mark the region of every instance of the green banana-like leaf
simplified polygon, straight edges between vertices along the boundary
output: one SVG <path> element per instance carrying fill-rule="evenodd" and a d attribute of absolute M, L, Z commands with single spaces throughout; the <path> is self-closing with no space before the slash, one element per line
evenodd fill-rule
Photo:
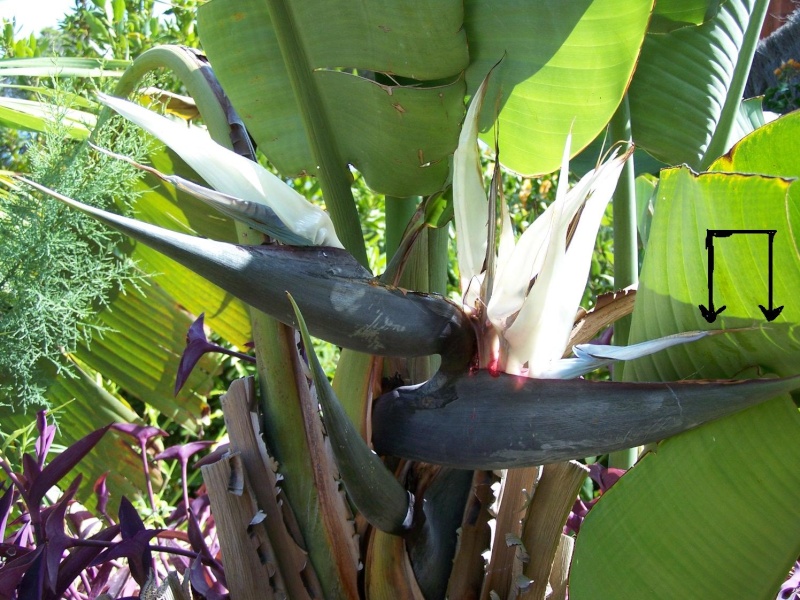
<path fill-rule="evenodd" d="M 691 598 L 721 599 L 732 598 L 773 599 L 800 550 L 800 515 L 795 500 L 800 490 L 796 475 L 800 452 L 800 416 L 794 403 L 782 397 L 664 442 L 604 494 L 583 522 L 576 546 L 570 577 L 570 598 L 583 599 L 650 598 L 654 599 Z"/>
<path fill-rule="evenodd" d="M 412 526 L 414 500 L 361 437 L 358 431 L 341 406 L 313 350 L 312 341 L 299 307 L 291 296 L 289 296 L 305 347 L 309 349 L 309 362 L 318 400 L 321 406 L 326 433 L 330 439 L 333 456 L 349 497 L 354 505 L 370 524 L 385 532 L 399 534 L 408 530 Z"/>
<path fill-rule="evenodd" d="M 735 139 L 731 137 L 743 90 L 767 4 L 766 0 L 726 0 L 714 17 L 701 25 L 685 27 L 666 33 L 648 33 L 644 41 L 639 62 L 628 92 L 634 142 L 658 159 L 670 164 L 686 163 L 697 169 L 707 155 L 712 159 L 726 151 Z"/>
<path fill-rule="evenodd" d="M 800 550 L 797 535 L 800 513 L 787 500 L 800 494 L 796 472 L 800 419 L 795 405 L 784 397 L 665 442 L 598 502 L 581 529 L 572 570 L 573 593 L 579 598 L 653 597 L 772 598 Z M 632 342 L 693 327 L 728 328 L 743 324 L 758 326 L 708 345 L 705 341 L 634 361 L 626 365 L 625 378 L 642 380 L 796 373 L 800 352 L 797 331 L 800 309 L 794 301 L 800 293 L 800 261 L 797 248 L 800 196 L 795 178 L 800 174 L 797 152 L 785 152 L 796 144 L 800 119 L 790 114 L 752 133 L 714 166 L 753 173 L 763 170 L 774 177 L 728 173 L 694 174 L 686 168 L 663 171 L 633 319 Z M 698 306 L 708 305 L 706 229 L 774 229 L 773 284 L 775 306 L 785 306 L 773 323 L 767 323 L 758 304 L 768 304 L 769 264 L 767 236 L 740 234 L 714 240 L 715 254 L 713 290 L 716 307 L 727 306 L 712 324 L 705 323 Z M 617 548 L 622 543 L 637 559 L 604 552 L 602 558 L 592 556 L 598 547 Z M 610 574 L 623 567 L 627 577 L 609 579 Z"/>
<path fill-rule="evenodd" d="M 186 344 L 185 339 L 193 318 L 178 309 L 176 303 L 158 286 L 144 284 L 140 291 L 133 289 L 119 295 L 98 315 L 100 322 L 111 330 L 100 336 L 95 336 L 90 345 L 80 347 L 76 356 L 85 364 L 120 386 L 135 397 L 156 409 L 161 414 L 191 431 L 196 431 L 203 414 L 209 409 L 205 399 L 213 385 L 212 376 L 219 369 L 220 355 L 205 354 L 176 398 L 173 392 L 180 359 Z"/>
<path fill-rule="evenodd" d="M 617 108 L 630 82 L 649 20 L 652 4 L 646 1 L 632 2 L 622 0 L 600 1 L 584 0 L 565 3 L 557 0 L 543 0 L 533 3 L 523 0 L 506 0 L 490 2 L 470 0 L 465 3 L 464 26 L 469 44 L 470 66 L 467 73 L 468 87 L 472 94 L 493 66 L 501 60 L 492 76 L 481 116 L 481 129 L 485 131 L 492 127 L 498 114 L 500 158 L 504 165 L 519 173 L 534 174 L 551 172 L 559 166 L 567 135 L 572 130 L 572 151 L 575 155 L 601 132 Z M 494 142 L 493 132 L 488 131 L 482 138 L 491 146 Z"/>
<path fill-rule="evenodd" d="M 724 156 L 717 159 L 708 169 L 712 171 L 754 173 L 779 177 L 800 177 L 800 163 L 796 155 L 795 146 L 800 130 L 800 113 L 793 112 L 768 123 L 742 139 Z M 757 101 L 761 99 L 753 99 L 747 102 Z"/>
<path fill-rule="evenodd" d="M 8 59 L 0 61 L 0 77 L 11 77 L 15 76 L 28 77 L 50 77 L 73 76 L 94 78 L 99 77 L 120 77 L 129 65 L 130 61 L 120 60 L 111 60 L 82 57 L 48 57 L 44 58 L 34 58 Z"/>
<path fill-rule="evenodd" d="M 652 33 L 664 33 L 687 26 L 700 25 L 714 17 L 726 0 L 659 0 L 655 6 L 648 31 Z"/>
<path fill-rule="evenodd" d="M 800 307 L 793 300 L 800 292 L 800 261 L 796 241 L 800 235 L 797 216 L 800 188 L 791 179 L 732 173 L 692 173 L 686 166 L 662 171 L 647 253 L 633 317 L 634 342 L 689 329 L 729 329 L 745 327 L 751 330 L 699 341 L 691 347 L 668 349 L 659 354 L 629 362 L 626 366 L 633 380 L 670 380 L 691 377 L 731 377 L 746 373 L 766 373 L 787 376 L 797 373 L 800 349 L 796 333 L 800 317 Z M 703 318 L 699 306 L 709 306 L 707 233 L 708 229 L 725 230 L 775 230 L 772 278 L 774 307 L 784 305 L 784 310 L 769 324 L 758 305 L 769 308 L 769 247 L 767 235 L 743 234 L 714 239 L 713 300 L 716 308 L 727 306 L 711 324 Z M 772 136 L 763 136 L 763 141 L 772 144 Z"/>
<path fill-rule="evenodd" d="M 502 374 L 495 376 L 482 370 L 451 377 L 434 378 L 422 387 L 400 388 L 379 398 L 373 408 L 373 443 L 377 453 L 465 469 L 497 469 L 530 466 L 602 454 L 663 439 L 800 387 L 800 377 L 735 382 L 717 381 L 654 383 L 618 383 L 577 380 L 545 380 Z"/>
<path fill-rule="evenodd" d="M 441 354 L 443 361 L 450 369 L 461 369 L 470 361 L 474 345 L 473 330 L 467 317 L 456 305 L 438 295 L 418 293 L 384 285 L 377 281 L 344 250 L 324 247 L 257 246 L 228 244 L 178 233 L 82 204 L 28 180 L 19 178 L 38 190 L 90 215 L 187 266 L 255 308 L 287 324 L 296 325 L 294 311 L 284 293 L 289 292 L 301 303 L 312 334 L 338 345 L 360 351 L 388 356 L 410 357 Z"/>
<path fill-rule="evenodd" d="M 432 4 L 413 1 L 398 3 L 374 2 L 357 6 L 340 0 L 311 1 L 215 0 L 200 7 L 198 24 L 202 42 L 221 82 L 259 146 L 278 170 L 286 175 L 317 172 L 320 163 L 312 144 L 326 144 L 325 152 L 338 154 L 337 168 L 345 171 L 347 162 L 356 165 L 372 188 L 389 195 L 404 196 L 433 193 L 443 186 L 448 174 L 447 158 L 454 150 L 463 112 L 464 83 L 460 76 L 468 61 L 466 39 L 461 27 L 463 10 L 460 2 L 449 0 Z M 292 64 L 310 76 L 309 89 L 293 90 Z M 280 36 L 290 36 L 297 53 L 282 57 Z M 309 130 L 302 113 L 308 110 L 319 118 L 316 131 Z M 277 12 L 284 17 L 273 23 L 269 14 Z"/>

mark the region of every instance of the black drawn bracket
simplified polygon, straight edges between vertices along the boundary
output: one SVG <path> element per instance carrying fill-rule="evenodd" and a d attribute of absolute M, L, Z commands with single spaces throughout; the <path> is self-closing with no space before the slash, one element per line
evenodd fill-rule
<path fill-rule="evenodd" d="M 757 230 L 753 229 L 725 230 L 707 229 L 706 244 L 708 255 L 708 306 L 699 305 L 699 309 L 702 315 L 709 323 L 713 323 L 718 315 L 726 309 L 725 304 L 719 308 L 714 307 L 713 292 L 714 250 L 714 238 L 722 238 L 740 234 L 760 234 L 768 236 L 768 307 L 759 306 L 767 321 L 773 321 L 783 310 L 784 306 L 774 307 L 773 302 L 773 243 L 777 230 Z"/>

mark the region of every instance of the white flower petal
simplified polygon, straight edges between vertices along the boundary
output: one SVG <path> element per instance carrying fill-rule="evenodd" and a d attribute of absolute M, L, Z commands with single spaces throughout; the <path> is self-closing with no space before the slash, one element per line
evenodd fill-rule
<path fill-rule="evenodd" d="M 147 131 L 172 149 L 216 190 L 246 201 L 262 203 L 270 207 L 287 227 L 299 235 L 319 245 L 342 247 L 329 216 L 325 211 L 307 201 L 304 197 L 261 166 L 214 142 L 206 132 L 197 128 L 187 127 L 134 103 L 100 94 L 100 101 Z"/>
<path fill-rule="evenodd" d="M 514 322 L 504 333 L 510 347 L 506 370 L 519 370 L 527 361 L 529 377 L 540 377 L 551 368 L 551 364 L 559 360 L 568 341 L 576 312 L 586 284 L 594 242 L 603 212 L 612 195 L 627 156 L 619 158 L 613 157 L 595 171 L 589 173 L 568 192 L 553 204 L 552 226 L 543 264 L 535 284 L 525 300 Z M 580 207 L 585 206 L 577 227 L 567 250 L 566 235 L 570 223 Z"/>
<path fill-rule="evenodd" d="M 630 360 L 651 354 L 672 346 L 695 341 L 716 333 L 716 331 L 695 331 L 676 334 L 624 347 L 605 345 L 596 345 L 588 344 L 576 345 L 573 349 L 574 357 L 558 360 L 551 362 L 549 368 L 541 372 L 537 377 L 551 379 L 568 379 L 578 377 L 619 360 Z"/>
<path fill-rule="evenodd" d="M 509 319 L 520 310 L 529 290 L 531 280 L 538 275 L 544 261 L 545 255 L 544 249 L 548 246 L 553 225 L 554 213 L 563 203 L 568 185 L 568 165 L 571 142 L 571 132 L 566 140 L 555 201 L 526 229 L 512 251 L 504 250 L 506 257 L 498 257 L 498 267 L 491 299 L 487 308 L 487 315 L 497 330 L 502 331 L 507 328 Z M 507 235 L 504 222 L 503 235 Z"/>
<path fill-rule="evenodd" d="M 486 256 L 488 233 L 488 200 L 485 192 L 480 164 L 477 140 L 478 134 L 478 120 L 489 77 L 486 78 L 472 98 L 459 138 L 458 146 L 454 154 L 453 173 L 453 198 L 456 233 L 458 263 L 460 275 L 462 298 L 465 305 L 473 307 L 480 294 L 481 276 Z"/>

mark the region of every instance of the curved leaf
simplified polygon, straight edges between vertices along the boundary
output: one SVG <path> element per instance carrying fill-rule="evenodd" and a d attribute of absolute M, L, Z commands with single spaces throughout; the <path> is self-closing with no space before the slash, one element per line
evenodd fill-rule
<path fill-rule="evenodd" d="M 631 79 L 650 15 L 651 3 L 620 0 L 562 2 L 558 0 L 541 1 L 533 4 L 524 0 L 483 1 L 469 0 L 465 5 L 464 27 L 467 33 L 471 62 L 467 75 L 469 90 L 475 90 L 493 65 L 502 58 L 491 79 L 481 119 L 481 129 L 486 130 L 491 127 L 498 113 L 499 140 L 503 165 L 519 173 L 534 174 L 551 172 L 559 166 L 567 135 L 572 127 L 573 154 L 577 154 L 599 134 L 616 110 Z M 489 144 L 493 144 L 493 135 L 490 130 L 482 138 Z"/>
<path fill-rule="evenodd" d="M 699 26 L 685 27 L 666 34 L 649 33 L 645 38 L 638 67 L 631 83 L 629 93 L 634 143 L 658 159 L 670 164 L 686 163 L 697 169 L 707 153 L 715 135 L 726 138 L 718 142 L 719 149 L 712 159 L 726 150 L 728 137 L 737 113 L 746 77 L 766 4 L 763 0 L 727 0 L 713 19 Z M 680 123 L 676 127 L 676 114 Z"/>
<path fill-rule="evenodd" d="M 464 82 L 458 75 L 467 67 L 467 44 L 461 25 L 463 9 L 458 1 L 354 4 L 342 1 L 265 2 L 261 0 L 216 0 L 200 7 L 198 25 L 203 45 L 225 89 L 261 149 L 281 173 L 316 173 L 321 164 L 311 144 L 326 144 L 326 150 L 338 155 L 337 169 L 344 171 L 348 162 L 360 170 L 371 187 L 387 195 L 404 196 L 434 193 L 443 186 L 448 174 L 447 156 L 455 149 L 463 108 Z M 310 78 L 311 90 L 293 90 L 292 62 Z M 279 37 L 289 35 L 300 53 L 282 57 Z M 275 25 L 269 17 L 274 5 L 281 5 L 289 16 Z M 313 112 L 319 129 L 310 131 L 302 113 L 306 110 Z"/>
<path fill-rule="evenodd" d="M 580 531 L 572 573 L 573 591 L 578 597 L 680 597 L 684 595 L 720 598 L 735 596 L 758 598 L 774 595 L 798 553 L 798 511 L 785 503 L 800 492 L 794 472 L 799 456 L 800 421 L 795 404 L 778 399 L 665 442 L 596 504 Z M 786 308 L 772 324 L 766 324 L 758 306 L 768 300 L 769 255 L 765 236 L 739 235 L 716 239 L 713 288 L 715 302 L 728 306 L 710 327 L 717 328 L 758 324 L 759 328 L 678 348 L 627 363 L 625 378 L 640 380 L 731 376 L 757 373 L 796 374 L 800 350 L 797 334 L 800 309 L 794 301 L 800 294 L 800 257 L 797 247 L 800 199 L 796 181 L 772 177 L 727 173 L 695 174 L 685 168 L 663 171 L 633 319 L 632 342 L 706 324 L 697 305 L 708 303 L 706 235 L 708 229 L 774 229 L 774 300 Z M 715 165 L 753 172 L 762 169 L 784 176 L 800 174 L 796 152 L 780 153 L 796 141 L 797 116 L 778 120 L 752 133 Z M 605 548 L 626 547 L 625 556 L 604 552 L 602 557 L 592 555 L 600 543 Z M 606 577 L 623 567 L 627 577 Z M 631 563 L 630 550 L 638 559 Z"/>

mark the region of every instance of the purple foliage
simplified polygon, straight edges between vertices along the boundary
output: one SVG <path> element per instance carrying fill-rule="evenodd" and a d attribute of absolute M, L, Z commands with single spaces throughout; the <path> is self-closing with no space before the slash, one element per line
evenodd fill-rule
<path fill-rule="evenodd" d="M 209 441 L 196 441 L 174 446 L 167 449 L 155 456 L 155 460 L 163 460 L 178 459 L 181 469 L 181 476 L 184 504 L 184 508 L 188 508 L 189 504 L 187 481 L 188 479 L 187 472 L 188 460 L 194 454 L 202 450 L 207 448 L 215 442 Z"/>
<path fill-rule="evenodd" d="M 136 439 L 141 447 L 146 447 L 151 438 L 158 436 L 164 437 L 169 436 L 167 432 L 159 428 L 151 426 L 145 426 L 127 423 L 115 423 L 110 426 L 116 430 L 126 434 Z"/>
<path fill-rule="evenodd" d="M 135 438 L 138 442 L 140 451 L 140 455 L 151 509 L 156 513 L 155 499 L 148 465 L 147 450 L 147 446 L 151 438 L 158 436 L 164 437 L 169 436 L 167 432 L 159 428 L 151 426 L 143 426 L 126 423 L 115 423 L 110 426 L 116 430 Z"/>
<path fill-rule="evenodd" d="M 119 523 L 115 524 L 107 512 L 109 493 L 103 474 L 94 485 L 100 519 L 83 509 L 75 510 L 74 498 L 81 486 L 81 476 L 76 476 L 67 487 L 64 480 L 103 437 L 109 426 L 91 433 L 69 447 L 48 463 L 47 456 L 55 435 L 55 425 L 48 424 L 44 410 L 37 415 L 38 438 L 35 447 L 35 455 L 24 455 L 22 473 L 15 473 L 0 457 L 0 466 L 11 481 L 11 487 L 0 486 L 0 600 L 87 600 L 105 592 L 115 598 L 136 598 L 140 587 L 154 570 L 158 579 L 170 570 L 179 570 L 198 584 L 194 587 L 195 597 L 208 600 L 227 597 L 217 543 L 206 541 L 216 539 L 207 497 L 202 496 L 191 500 L 188 533 L 173 529 L 185 519 L 167 520 L 167 530 L 147 528 L 131 503 L 123 496 L 119 510 Z M 166 434 L 162 430 L 118 423 L 115 428 L 137 439 L 142 450 L 153 436 Z M 198 442 L 173 451 L 177 457 L 187 461 L 191 454 L 210 444 Z M 45 495 L 54 486 L 64 491 L 53 505 Z M 121 565 L 119 558 L 127 559 Z"/>
<path fill-rule="evenodd" d="M 206 352 L 217 352 L 237 357 L 250 362 L 255 362 L 255 357 L 227 349 L 219 345 L 209 342 L 206 336 L 204 328 L 204 312 L 193 322 L 187 333 L 186 340 L 187 344 L 182 356 L 177 373 L 174 392 L 176 396 L 186 382 L 197 363 Z"/>
<path fill-rule="evenodd" d="M 792 572 L 786 582 L 782 586 L 776 600 L 800 600 L 800 559 L 795 564 Z"/>
<path fill-rule="evenodd" d="M 567 519 L 564 529 L 564 533 L 568 535 L 571 533 L 578 534 L 581 526 L 590 509 L 594 506 L 599 499 L 601 495 L 609 489 L 624 475 L 625 471 L 621 469 L 603 467 L 602 465 L 596 463 L 589 466 L 589 477 L 596 483 L 599 488 L 599 495 L 591 500 L 585 501 L 580 498 L 576 499 L 572 509 Z"/>
<path fill-rule="evenodd" d="M 93 490 L 95 494 L 97 503 L 97 511 L 103 516 L 110 524 L 112 521 L 107 511 L 107 507 L 109 496 L 109 491 L 106 482 L 108 471 L 98 478 L 93 487 Z"/>

